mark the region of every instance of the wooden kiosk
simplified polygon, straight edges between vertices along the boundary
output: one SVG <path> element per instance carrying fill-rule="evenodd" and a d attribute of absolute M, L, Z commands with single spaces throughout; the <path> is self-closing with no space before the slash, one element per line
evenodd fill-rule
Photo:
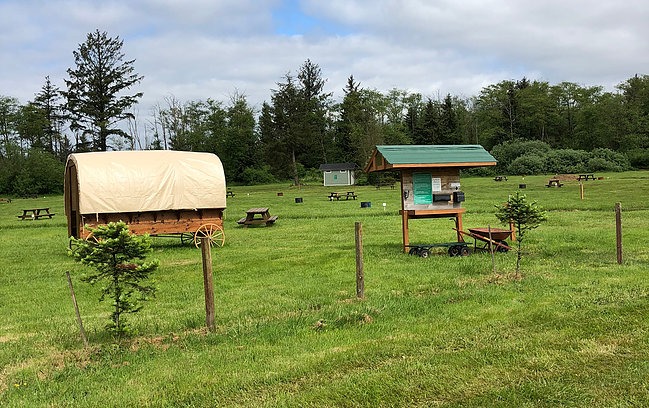
<path fill-rule="evenodd" d="M 496 165 L 496 160 L 481 145 L 378 145 L 374 150 L 365 169 L 366 172 L 389 171 L 400 171 L 401 188 L 403 245 L 404 252 L 408 251 L 409 240 L 408 223 L 410 219 L 431 218 L 454 218 L 457 231 L 462 230 L 462 216 L 465 210 L 461 205 L 464 200 L 464 194 L 461 190 L 460 179 L 460 169 Z M 457 235 L 458 243 L 463 241 L 459 231 Z"/>

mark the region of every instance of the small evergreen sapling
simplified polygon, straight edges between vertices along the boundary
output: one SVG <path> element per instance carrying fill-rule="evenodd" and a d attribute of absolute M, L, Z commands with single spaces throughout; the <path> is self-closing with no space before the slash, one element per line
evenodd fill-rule
<path fill-rule="evenodd" d="M 497 209 L 496 216 L 504 225 L 509 225 L 512 221 L 516 229 L 517 243 L 517 252 L 516 275 L 520 274 L 520 264 L 522 255 L 521 246 L 527 232 L 538 227 L 540 223 L 546 220 L 546 212 L 535 202 L 528 202 L 526 195 L 517 191 L 515 195 L 510 195 L 508 201 L 500 206 L 496 206 Z"/>
<path fill-rule="evenodd" d="M 92 284 L 103 282 L 100 301 L 104 300 L 107 295 L 113 300 L 113 311 L 111 315 L 111 322 L 105 327 L 117 336 L 121 336 L 130 332 L 124 314 L 138 312 L 142 307 L 142 301 L 148 300 L 149 296 L 155 295 L 155 288 L 149 278 L 151 273 L 156 270 L 159 264 L 157 260 L 145 262 L 146 253 L 150 252 L 150 246 L 151 242 L 149 236 L 138 236 L 130 232 L 125 222 L 114 222 L 91 229 L 92 233 L 88 239 L 73 239 L 71 254 L 75 260 L 92 267 L 97 271 L 81 279 Z"/>

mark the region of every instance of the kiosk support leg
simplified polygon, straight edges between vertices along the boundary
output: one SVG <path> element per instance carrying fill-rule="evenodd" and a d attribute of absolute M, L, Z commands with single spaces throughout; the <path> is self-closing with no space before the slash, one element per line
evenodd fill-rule
<path fill-rule="evenodd" d="M 403 244 L 403 248 L 404 254 L 408 252 L 407 248 L 409 244 L 408 220 L 408 214 L 406 210 L 402 211 L 402 222 Z"/>

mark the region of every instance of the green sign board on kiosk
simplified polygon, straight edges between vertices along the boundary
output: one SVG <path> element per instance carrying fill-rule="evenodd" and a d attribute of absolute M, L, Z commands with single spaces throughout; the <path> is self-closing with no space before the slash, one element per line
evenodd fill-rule
<path fill-rule="evenodd" d="M 413 173 L 414 205 L 427 204 L 432 204 L 432 178 L 430 173 Z"/>

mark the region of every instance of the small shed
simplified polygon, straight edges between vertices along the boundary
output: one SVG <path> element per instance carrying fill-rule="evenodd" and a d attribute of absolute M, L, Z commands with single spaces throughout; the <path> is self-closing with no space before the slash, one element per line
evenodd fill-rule
<path fill-rule="evenodd" d="M 223 212 L 226 207 L 226 185 L 224 171 L 220 160 L 215 154 L 194 152 L 152 150 L 148 151 L 119 151 L 70 154 L 66 162 L 64 190 L 65 207 L 69 237 L 86 238 L 89 233 L 87 226 L 94 227 L 114 221 L 125 221 L 133 233 L 154 235 L 175 234 L 192 237 L 196 244 L 202 236 L 219 239 L 223 238 L 222 225 Z"/>
<path fill-rule="evenodd" d="M 374 150 L 365 169 L 366 172 L 400 171 L 401 186 L 403 245 L 406 252 L 409 244 L 408 219 L 427 218 L 455 218 L 456 229 L 462 230 L 462 215 L 466 210 L 461 206 L 465 198 L 461 190 L 460 169 L 496 165 L 496 160 L 481 145 L 378 145 Z M 458 242 L 462 240 L 460 233 L 457 232 Z"/>
<path fill-rule="evenodd" d="M 319 170 L 323 172 L 324 186 L 347 186 L 355 184 L 355 177 L 354 173 L 358 166 L 354 163 L 333 163 L 329 164 L 321 164 Z"/>

